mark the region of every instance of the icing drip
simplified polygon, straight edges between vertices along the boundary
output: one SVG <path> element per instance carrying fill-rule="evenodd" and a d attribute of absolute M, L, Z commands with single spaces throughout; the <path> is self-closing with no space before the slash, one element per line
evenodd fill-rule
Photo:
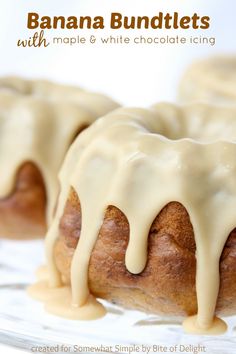
<path fill-rule="evenodd" d="M 235 227 L 236 217 L 236 164 L 235 160 L 236 152 L 235 136 L 236 131 L 235 108 L 214 107 L 198 104 L 182 107 L 166 104 L 158 104 L 149 110 L 135 109 L 120 109 L 98 120 L 77 139 L 69 150 L 60 173 L 61 192 L 55 218 L 46 238 L 46 251 L 48 263 L 50 287 L 59 287 L 63 285 L 54 261 L 54 247 L 59 234 L 59 223 L 71 186 L 79 196 L 82 213 L 82 225 L 80 238 L 73 259 L 71 269 L 71 280 L 72 302 L 74 306 L 85 308 L 90 297 L 88 285 L 88 269 L 90 257 L 101 227 L 107 206 L 114 205 L 124 213 L 129 221 L 130 235 L 125 261 L 127 269 L 132 273 L 138 274 L 144 269 L 147 258 L 147 239 L 152 222 L 166 204 L 173 201 L 178 201 L 187 209 L 193 226 L 197 251 L 196 256 L 197 263 L 196 286 L 198 306 L 197 316 L 184 322 L 184 327 L 194 333 L 219 333 L 226 329 L 224 322 L 214 317 L 219 288 L 219 260 L 229 233 Z M 63 316 L 66 312 L 65 308 L 68 304 L 63 306 Z M 45 307 L 50 311 L 56 312 L 49 306 Z M 72 310 L 69 305 L 69 315 Z"/>
<path fill-rule="evenodd" d="M 181 101 L 202 100 L 225 104 L 235 104 L 236 96 L 235 86 L 236 84 L 236 56 L 216 56 L 208 59 L 197 61 L 191 65 L 185 74 L 180 84 L 179 91 L 179 97 Z"/>
<path fill-rule="evenodd" d="M 16 174 L 21 165 L 27 161 L 33 162 L 39 169 L 44 179 L 47 196 L 47 218 L 48 222 L 51 220 L 59 188 L 57 177 L 58 172 L 67 151 L 75 135 L 85 127 L 91 124 L 98 117 L 117 107 L 117 104 L 108 98 L 100 94 L 90 93 L 78 88 L 55 84 L 45 81 L 29 81 L 18 78 L 2 78 L 0 81 L 0 128 L 1 132 L 0 149 L 0 163 L 1 167 L 0 184 L 0 198 L 7 197 L 13 189 L 15 182 Z"/>
<path fill-rule="evenodd" d="M 37 279 L 40 280 L 48 280 L 48 267 L 45 265 L 40 266 L 36 271 L 35 274 Z"/>
<path fill-rule="evenodd" d="M 53 288 L 49 287 L 47 281 L 40 281 L 27 289 L 28 294 L 39 301 L 45 302 L 45 309 L 52 314 L 67 318 L 74 320 L 93 320 L 101 317 L 106 314 L 106 310 L 92 295 L 88 295 L 86 306 L 76 306 L 71 305 L 72 301 L 71 294 L 71 290 L 68 286 L 64 286 L 57 288 Z"/>

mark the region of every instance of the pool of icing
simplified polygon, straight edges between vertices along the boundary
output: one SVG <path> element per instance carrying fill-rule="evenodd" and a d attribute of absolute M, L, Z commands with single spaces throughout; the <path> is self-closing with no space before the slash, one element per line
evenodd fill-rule
<path fill-rule="evenodd" d="M 15 347 L 31 351 L 35 351 L 41 349 L 47 352 L 66 353 L 89 353 L 93 352 L 106 353 L 171 353 L 186 353 L 197 354 L 201 353 L 214 354 L 230 354 L 236 351 L 236 316 L 225 319 L 229 326 L 227 333 L 221 336 L 193 336 L 184 333 L 181 326 L 177 320 L 148 315 L 137 311 L 127 311 L 103 301 L 109 312 L 104 318 L 93 321 L 70 321 L 48 314 L 44 311 L 42 303 L 37 302 L 28 297 L 25 291 L 26 287 L 35 280 L 35 269 L 44 262 L 43 255 L 43 241 L 14 241 L 0 240 L 0 342 Z"/>

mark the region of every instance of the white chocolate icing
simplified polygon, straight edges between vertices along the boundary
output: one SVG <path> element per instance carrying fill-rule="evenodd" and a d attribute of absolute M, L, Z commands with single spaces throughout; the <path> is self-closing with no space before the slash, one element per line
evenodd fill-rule
<path fill-rule="evenodd" d="M 12 77 L 0 79 L 0 129 L 1 133 L 0 148 L 0 164 L 1 168 L 0 181 L 0 198 L 6 197 L 12 192 L 14 185 L 17 172 L 19 168 L 24 162 L 29 161 L 33 162 L 39 169 L 44 179 L 47 196 L 47 217 L 48 223 L 51 219 L 59 189 L 59 185 L 57 175 L 66 153 L 74 137 L 80 130 L 94 122 L 96 118 L 117 107 L 116 103 L 101 94 L 91 93 L 75 87 L 65 86 L 45 81 L 37 80 L 33 81 Z"/>
<path fill-rule="evenodd" d="M 59 223 L 71 186 L 75 189 L 80 199 L 82 218 L 82 224 L 80 238 L 72 260 L 71 271 L 71 280 L 72 302 L 74 306 L 85 308 L 89 296 L 88 279 L 88 269 L 90 257 L 98 236 L 107 206 L 112 205 L 120 209 L 128 218 L 130 229 L 130 236 L 125 261 L 127 269 L 132 273 L 137 274 L 143 271 L 147 258 L 147 241 L 150 228 L 156 216 L 169 202 L 178 201 L 187 209 L 194 231 L 197 252 L 196 257 L 197 265 L 196 284 L 198 311 L 196 318 L 189 318 L 185 325 L 191 332 L 218 333 L 226 329 L 224 322 L 214 317 L 219 288 L 219 260 L 225 243 L 236 222 L 236 142 L 236 108 L 211 107 L 204 104 L 196 104 L 180 107 L 169 104 L 158 104 L 149 110 L 124 108 L 117 110 L 98 120 L 73 143 L 67 155 L 60 173 L 61 191 L 56 215 L 46 237 L 46 252 L 49 270 L 49 285 L 53 288 L 62 286 L 61 276 L 56 266 L 54 256 L 54 247 L 59 234 Z"/>
<path fill-rule="evenodd" d="M 182 102 L 187 101 L 199 100 L 213 102 L 219 104 L 235 104 L 236 100 L 236 56 L 218 56 L 194 62 L 186 72 L 181 81 L 179 89 L 179 98 Z"/>

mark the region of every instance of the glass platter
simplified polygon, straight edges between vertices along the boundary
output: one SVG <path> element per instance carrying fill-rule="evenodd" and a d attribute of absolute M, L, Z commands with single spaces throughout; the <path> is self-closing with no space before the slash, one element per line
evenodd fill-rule
<path fill-rule="evenodd" d="M 15 347 L 35 352 L 35 347 L 42 347 L 40 351 L 63 353 L 90 353 L 94 352 L 105 353 L 148 353 L 145 349 L 150 348 L 149 353 L 157 353 L 163 352 L 163 347 L 166 347 L 167 353 L 190 353 L 195 354 L 204 353 L 231 354 L 236 352 L 236 316 L 226 319 L 230 330 L 224 335 L 215 337 L 207 336 L 191 336 L 183 333 L 182 328 L 176 320 L 147 315 L 141 312 L 124 310 L 107 303 L 108 314 L 102 319 L 94 321 L 69 321 L 45 313 L 42 304 L 33 300 L 27 296 L 25 289 L 29 284 L 35 281 L 35 271 L 43 262 L 43 241 L 16 241 L 0 240 L 0 342 Z M 54 346 L 49 351 L 48 346 Z"/>

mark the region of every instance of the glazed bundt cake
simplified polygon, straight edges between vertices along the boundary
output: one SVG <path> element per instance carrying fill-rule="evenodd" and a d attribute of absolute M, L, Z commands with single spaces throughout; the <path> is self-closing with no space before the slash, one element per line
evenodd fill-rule
<path fill-rule="evenodd" d="M 198 100 L 207 101 L 219 104 L 227 104 L 231 103 L 235 104 L 236 98 L 236 56 L 218 56 L 205 59 L 194 62 L 185 73 L 181 81 L 179 89 L 179 99 L 182 101 L 189 101 Z"/>
<path fill-rule="evenodd" d="M 78 137 L 69 150 L 60 173 L 61 192 L 55 217 L 46 237 L 46 253 L 48 262 L 49 278 L 30 287 L 29 292 L 32 296 L 46 303 L 46 309 L 52 313 L 74 319 L 96 318 L 104 314 L 103 306 L 94 299 L 98 297 L 126 307 L 156 314 L 188 316 L 183 325 L 187 332 L 217 334 L 226 330 L 226 324 L 216 316 L 229 315 L 236 313 L 236 192 L 236 142 L 236 109 L 196 104 L 180 107 L 169 104 L 159 104 L 148 110 L 140 109 L 119 109 L 98 120 Z"/>
<path fill-rule="evenodd" d="M 15 78 L 1 78 L 0 83 L 0 129 L 1 133 L 0 150 L 0 235 L 5 237 L 18 238 L 38 237 L 45 234 L 47 225 L 51 220 L 59 189 L 59 184 L 57 180 L 57 175 L 67 150 L 74 139 L 83 129 L 87 127 L 98 117 L 117 107 L 116 103 L 103 95 L 87 92 L 81 89 L 38 80 L 32 81 Z"/>

